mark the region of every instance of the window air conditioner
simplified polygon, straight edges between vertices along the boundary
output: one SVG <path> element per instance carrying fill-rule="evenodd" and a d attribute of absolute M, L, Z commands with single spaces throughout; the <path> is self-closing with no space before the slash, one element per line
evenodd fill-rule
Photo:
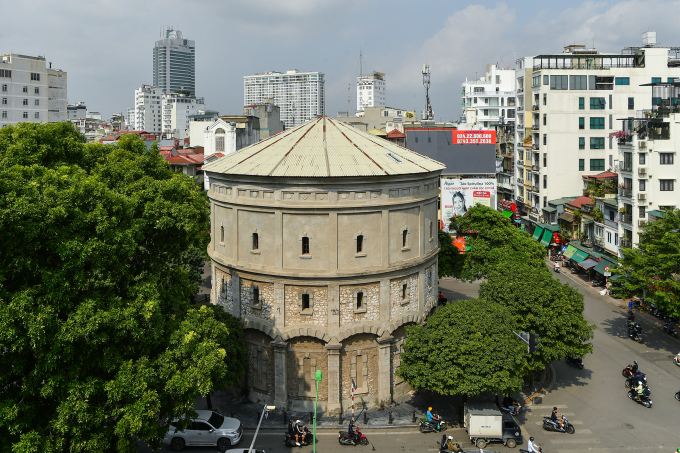
<path fill-rule="evenodd" d="M 639 201 L 645 201 L 646 199 L 646 194 L 644 193 L 638 193 L 638 197 L 637 197 Z"/>
<path fill-rule="evenodd" d="M 640 219 L 638 222 L 638 226 L 641 227 L 645 226 L 647 222 L 648 221 L 644 219 Z"/>
<path fill-rule="evenodd" d="M 639 149 L 645 149 L 646 147 L 646 141 L 641 140 L 641 141 L 638 142 L 639 146 Z"/>
<path fill-rule="evenodd" d="M 645 175 L 646 173 L 646 167 L 638 167 L 638 174 L 641 175 Z"/>

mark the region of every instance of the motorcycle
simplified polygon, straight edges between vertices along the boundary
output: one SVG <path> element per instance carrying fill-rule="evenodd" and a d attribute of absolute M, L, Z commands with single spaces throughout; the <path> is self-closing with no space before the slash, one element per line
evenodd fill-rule
<path fill-rule="evenodd" d="M 566 357 L 565 359 L 566 363 L 575 366 L 580 369 L 584 369 L 584 365 L 581 358 L 579 357 Z"/>
<path fill-rule="evenodd" d="M 556 273 L 560 273 L 560 268 L 558 267 L 554 267 L 554 272 Z"/>
<path fill-rule="evenodd" d="M 652 408 L 652 401 L 649 397 L 650 391 L 646 387 L 643 391 L 642 395 L 638 396 L 637 392 L 633 389 L 629 390 L 627 394 L 629 398 L 643 405 L 648 408 Z"/>
<path fill-rule="evenodd" d="M 680 366 L 680 353 L 673 358 L 673 361 L 676 365 Z"/>
<path fill-rule="evenodd" d="M 449 448 L 446 435 L 443 435 L 440 444 L 439 453 L 464 453 L 464 451 L 461 447 L 459 443 L 456 442 L 453 448 L 454 449 Z"/>
<path fill-rule="evenodd" d="M 664 332 L 676 338 L 678 337 L 678 330 L 674 326 L 669 328 L 669 326 L 667 323 L 663 328 Z"/>
<path fill-rule="evenodd" d="M 630 364 L 622 370 L 622 376 L 628 378 L 632 377 L 635 373 L 633 371 L 633 367 L 637 365 L 637 362 L 635 362 L 635 365 Z M 636 369 L 636 372 L 640 370 Z"/>
<path fill-rule="evenodd" d="M 438 423 L 432 423 L 427 421 L 427 418 L 420 418 L 419 429 L 421 433 L 437 432 L 446 431 L 448 428 L 447 423 L 441 417 L 436 414 L 432 414 L 439 419 Z"/>
<path fill-rule="evenodd" d="M 636 387 L 638 382 L 642 382 L 644 387 L 647 387 L 647 379 L 644 373 L 643 373 L 639 376 L 632 376 L 627 379 L 626 378 L 625 384 L 626 388 L 632 388 Z"/>
<path fill-rule="evenodd" d="M 367 437 L 361 433 L 358 427 L 356 429 L 356 441 L 351 435 L 350 437 L 349 432 L 339 431 L 339 435 L 338 440 L 341 445 L 351 445 L 356 446 L 357 444 L 366 445 L 370 444 Z"/>
<path fill-rule="evenodd" d="M 630 338 L 634 340 L 635 341 L 642 343 L 642 335 L 641 331 L 636 330 L 634 325 L 634 327 L 633 328 L 629 328 L 628 334 Z"/>
<path fill-rule="evenodd" d="M 313 436 L 311 432 L 307 429 L 303 434 L 301 439 L 300 446 L 304 446 L 312 444 L 313 440 Z M 291 448 L 296 446 L 295 436 L 290 434 L 291 433 L 286 433 L 284 442 L 286 446 Z"/>
<path fill-rule="evenodd" d="M 514 416 L 518 415 L 521 413 L 522 407 L 519 403 L 513 400 L 512 403 L 506 400 L 504 400 L 503 405 L 499 405 L 500 410 Z M 511 404 L 513 406 L 513 409 L 510 409 Z"/>
<path fill-rule="evenodd" d="M 558 422 L 551 419 L 551 417 L 543 417 L 543 429 L 548 431 L 559 432 L 565 432 L 571 434 L 575 434 L 575 429 L 573 425 L 569 423 L 566 417 L 562 415 L 562 427 L 560 427 Z"/>

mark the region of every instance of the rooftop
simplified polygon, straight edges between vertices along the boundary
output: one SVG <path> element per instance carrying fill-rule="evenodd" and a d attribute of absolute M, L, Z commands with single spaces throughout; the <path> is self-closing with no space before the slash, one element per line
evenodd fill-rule
<path fill-rule="evenodd" d="M 218 173 L 263 176 L 316 177 L 375 176 L 426 173 L 446 169 L 444 164 L 380 138 L 328 117 L 319 117 L 309 122 L 237 151 L 204 166 L 204 170 Z"/>
<path fill-rule="evenodd" d="M 600 179 L 607 179 L 618 178 L 618 174 L 610 171 L 606 171 L 595 175 L 584 175 L 583 178 Z"/>
<path fill-rule="evenodd" d="M 593 199 L 589 197 L 585 196 L 581 196 L 570 202 L 568 204 L 576 208 L 580 208 L 585 204 L 591 204 L 593 201 Z"/>

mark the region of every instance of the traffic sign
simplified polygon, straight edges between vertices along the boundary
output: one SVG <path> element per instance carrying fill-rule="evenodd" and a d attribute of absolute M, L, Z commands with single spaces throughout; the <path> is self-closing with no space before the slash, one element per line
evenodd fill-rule
<path fill-rule="evenodd" d="M 611 275 L 611 270 L 609 266 L 605 266 L 604 269 L 604 276 L 606 277 L 610 277 Z"/>

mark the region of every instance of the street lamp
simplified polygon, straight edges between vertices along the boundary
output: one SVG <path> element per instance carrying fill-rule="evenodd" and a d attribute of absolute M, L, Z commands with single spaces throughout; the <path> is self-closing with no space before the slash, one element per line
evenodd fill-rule
<path fill-rule="evenodd" d="M 316 427 L 317 413 L 318 395 L 319 383 L 322 379 L 322 371 L 317 369 L 315 374 L 316 390 L 316 395 L 314 411 L 313 428 L 313 453 L 316 453 Z"/>
<path fill-rule="evenodd" d="M 262 420 L 268 413 L 268 411 L 274 410 L 276 408 L 275 406 L 271 406 L 265 405 L 262 412 L 255 434 L 249 449 L 248 448 L 248 453 L 251 453 L 259 431 Z"/>

